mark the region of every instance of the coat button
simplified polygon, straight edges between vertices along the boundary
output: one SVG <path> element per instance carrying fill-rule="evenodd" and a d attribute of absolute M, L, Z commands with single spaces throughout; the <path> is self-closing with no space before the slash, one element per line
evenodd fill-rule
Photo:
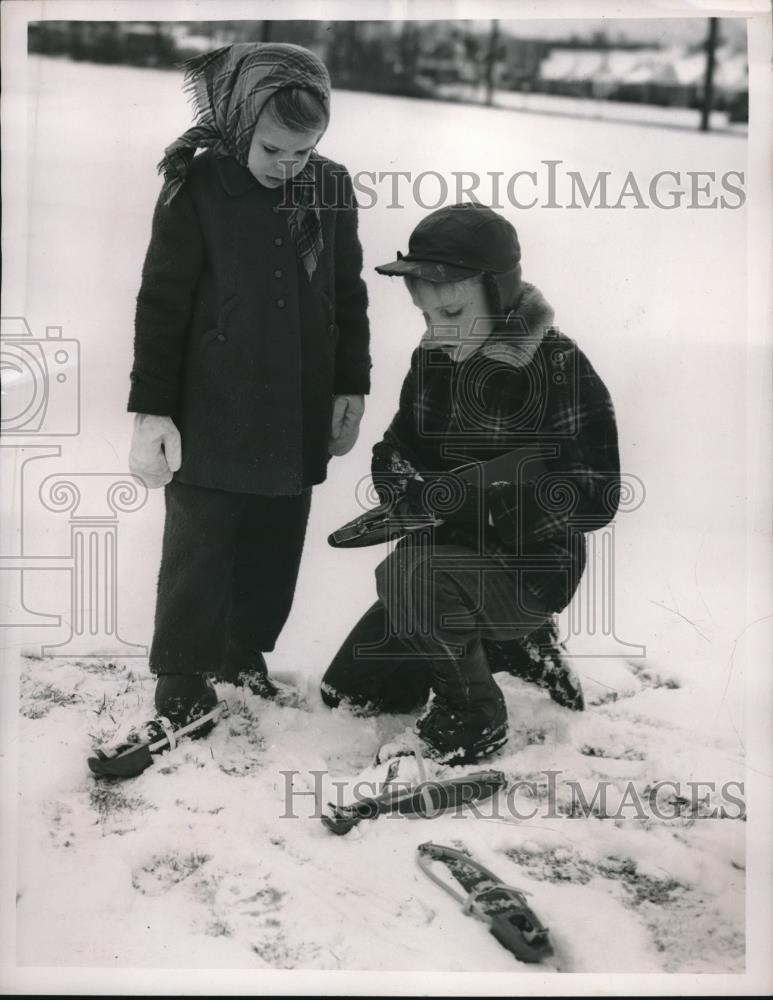
<path fill-rule="evenodd" d="M 226 338 L 225 334 L 221 333 L 220 332 L 217 336 L 217 340 L 220 342 L 225 342 Z"/>
<path fill-rule="evenodd" d="M 278 279 L 283 277 L 283 272 L 281 269 L 277 269 L 275 270 L 274 271 L 274 277 Z"/>
<path fill-rule="evenodd" d="M 280 298 L 276 300 L 276 304 L 279 309 L 284 308 L 286 304 L 285 300 L 282 298 Z"/>
<path fill-rule="evenodd" d="M 335 332 L 336 328 L 335 324 L 331 323 L 332 324 L 329 324 L 327 329 L 329 334 L 333 334 Z"/>
<path fill-rule="evenodd" d="M 283 245 L 284 239 L 280 236 L 278 236 L 274 238 L 274 245 L 278 247 Z"/>

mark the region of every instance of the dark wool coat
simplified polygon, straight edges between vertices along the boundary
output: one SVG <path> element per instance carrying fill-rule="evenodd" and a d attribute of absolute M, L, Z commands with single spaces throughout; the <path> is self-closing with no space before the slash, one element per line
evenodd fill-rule
<path fill-rule="evenodd" d="M 463 544 L 512 568 L 512 555 L 525 556 L 523 579 L 532 591 L 559 612 L 569 603 L 586 564 L 585 531 L 598 529 L 612 520 L 619 506 L 620 478 L 617 432 L 613 405 L 606 386 L 578 345 L 553 326 L 553 311 L 535 286 L 526 284 L 508 317 L 507 327 L 495 330 L 477 352 L 457 366 L 438 351 L 417 348 L 401 392 L 399 409 L 381 441 L 374 445 L 372 467 L 374 484 L 385 495 L 401 478 L 415 473 L 445 472 L 472 462 L 481 463 L 481 482 L 486 483 L 485 525 L 448 522 L 435 531 L 437 544 Z M 519 450 L 536 456 L 519 467 L 513 462 L 504 473 L 496 458 Z"/>
<path fill-rule="evenodd" d="M 183 186 L 167 207 L 158 199 L 136 308 L 134 361 L 128 411 L 171 416 L 181 433 L 183 463 L 174 478 L 188 484 L 254 494 L 291 495 L 326 478 L 333 395 L 368 393 L 370 363 L 366 287 L 361 277 L 362 253 L 357 233 L 357 210 L 350 178 L 344 167 L 314 154 L 310 160 L 316 174 L 324 249 L 311 281 L 298 257 L 282 205 L 285 189 L 267 190 L 233 158 L 218 158 L 208 151 L 195 157 Z"/>

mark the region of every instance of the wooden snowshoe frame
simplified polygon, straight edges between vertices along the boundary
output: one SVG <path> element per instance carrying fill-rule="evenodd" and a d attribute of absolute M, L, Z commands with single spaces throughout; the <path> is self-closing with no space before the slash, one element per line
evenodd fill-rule
<path fill-rule="evenodd" d="M 463 852 L 448 846 L 435 844 L 430 841 L 417 846 L 417 862 L 428 877 L 446 891 L 462 905 L 463 912 L 487 923 L 493 936 L 520 961 L 534 963 L 552 955 L 553 951 L 548 935 L 548 928 L 544 927 L 526 901 L 527 892 L 505 884 L 498 876 Z M 459 884 L 466 890 L 466 894 L 459 892 L 432 870 L 432 864 L 437 862 L 445 864 Z"/>

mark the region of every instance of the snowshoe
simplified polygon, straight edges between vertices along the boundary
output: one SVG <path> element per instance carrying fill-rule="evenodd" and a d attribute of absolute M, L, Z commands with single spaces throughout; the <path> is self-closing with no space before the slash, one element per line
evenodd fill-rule
<path fill-rule="evenodd" d="M 332 803 L 327 804 L 329 812 L 321 817 L 323 824 L 332 832 L 338 835 L 346 834 L 364 819 L 374 819 L 383 814 L 395 812 L 408 816 L 430 818 L 461 807 L 467 803 L 488 799 L 505 786 L 505 775 L 498 771 L 484 771 L 448 779 L 427 779 L 421 757 L 417 755 L 421 778 L 419 784 L 406 787 L 405 782 L 393 788 L 388 787 L 397 772 L 398 761 L 391 761 L 384 783 L 385 791 L 379 795 L 360 799 L 352 804 L 338 806 Z"/>
<path fill-rule="evenodd" d="M 210 731 L 218 719 L 227 713 L 227 703 L 221 702 L 209 712 L 182 726 L 174 727 L 167 718 L 160 716 L 131 731 L 123 740 L 114 745 L 97 748 L 94 756 L 88 758 L 88 767 L 98 777 L 128 778 L 137 776 L 153 763 L 153 756 L 175 747 L 181 737 L 201 738 Z"/>
<path fill-rule="evenodd" d="M 335 548 L 346 548 L 365 547 L 392 541 L 408 532 L 421 528 L 431 527 L 439 523 L 437 517 L 431 513 L 412 512 L 399 502 L 399 498 L 394 498 L 359 515 L 328 536 L 328 544 Z"/>
<path fill-rule="evenodd" d="M 418 863 L 427 876 L 463 905 L 463 912 L 488 923 L 491 935 L 520 961 L 534 963 L 551 956 L 553 951 L 548 935 L 548 929 L 543 926 L 526 901 L 526 892 L 507 885 L 496 875 L 463 852 L 447 846 L 427 842 L 418 846 Z M 464 890 L 464 894 L 455 890 L 450 883 L 431 869 L 434 862 L 443 863 L 456 881 Z"/>

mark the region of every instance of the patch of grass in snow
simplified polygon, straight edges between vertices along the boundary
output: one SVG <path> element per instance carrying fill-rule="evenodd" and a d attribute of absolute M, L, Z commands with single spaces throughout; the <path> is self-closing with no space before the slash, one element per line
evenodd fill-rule
<path fill-rule="evenodd" d="M 745 934 L 742 928 L 733 926 L 718 906 L 705 907 L 704 901 L 692 893 L 675 897 L 665 906 L 644 899 L 637 904 L 637 910 L 647 929 L 658 952 L 664 954 L 664 972 L 691 973 L 739 973 L 745 970 Z"/>
<path fill-rule="evenodd" d="M 646 928 L 657 951 L 663 954 L 664 971 L 684 973 L 743 972 L 745 958 L 745 936 L 742 928 L 737 927 L 724 911 L 722 898 L 706 899 L 697 887 L 686 884 L 666 873 L 662 876 L 641 872 L 633 858 L 608 856 L 595 863 L 566 848 L 537 851 L 514 847 L 505 853 L 525 869 L 534 880 L 585 885 L 597 878 L 618 884 L 622 890 L 621 903 L 636 912 Z"/>
<path fill-rule="evenodd" d="M 682 825 L 692 826 L 696 819 L 715 818 L 723 803 L 716 794 L 712 795 L 708 794 L 701 798 L 690 799 L 670 791 L 664 794 L 658 794 L 657 788 L 647 784 L 642 793 L 642 798 L 648 801 L 654 796 L 657 802 L 659 811 L 668 817 L 664 822 L 671 824 L 682 821 Z"/>
<path fill-rule="evenodd" d="M 671 904 L 676 893 L 688 891 L 689 887 L 668 875 L 657 877 L 641 873 L 633 859 L 627 858 L 620 859 L 609 857 L 600 861 L 596 867 L 597 872 L 605 878 L 612 880 L 619 880 L 630 895 L 630 905 L 639 907 L 644 901 L 659 905 Z"/>
<path fill-rule="evenodd" d="M 259 940 L 251 944 L 251 950 L 263 960 L 270 967 L 276 969 L 292 969 L 300 966 L 307 967 L 313 967 L 315 956 L 319 954 L 319 946 L 311 942 L 304 946 L 294 946 L 290 945 L 281 929 L 281 923 L 273 918 L 268 918 L 263 922 L 266 930 Z"/>
<path fill-rule="evenodd" d="M 667 875 L 660 877 L 644 874 L 639 871 L 636 861 L 631 858 L 607 857 L 598 862 L 594 862 L 565 848 L 556 848 L 537 852 L 522 848 L 511 848 L 505 852 L 510 859 L 527 869 L 530 876 L 538 881 L 563 882 L 586 884 L 597 876 L 620 883 L 629 892 L 629 904 L 636 907 L 645 902 L 663 905 L 673 902 L 674 894 L 688 890 L 688 886 Z"/>
<path fill-rule="evenodd" d="M 250 896 L 239 901 L 242 903 L 259 903 L 263 910 L 276 909 L 286 894 L 269 885 L 267 885 Z"/>
<path fill-rule="evenodd" d="M 639 761 L 646 759 L 646 754 L 639 750 L 630 747 L 618 752 L 595 745 L 585 744 L 579 747 L 579 753 L 585 756 L 602 758 L 607 759 L 613 759 Z"/>
<path fill-rule="evenodd" d="M 32 719 L 37 719 L 45 717 L 53 707 L 64 707 L 76 704 L 82 703 L 83 699 L 78 694 L 65 692 L 49 683 L 35 687 L 29 681 L 26 685 L 22 680 L 22 694 L 20 712 L 23 716 Z"/>
<path fill-rule="evenodd" d="M 232 714 L 229 719 L 228 735 L 229 739 L 227 747 L 221 750 L 217 762 L 221 771 L 230 776 L 242 777 L 259 770 L 263 767 L 264 759 L 265 741 L 258 728 L 258 719 L 248 710 Z"/>
<path fill-rule="evenodd" d="M 594 696 L 589 700 L 588 704 L 595 707 L 617 702 L 619 698 L 629 697 L 633 694 L 625 693 L 619 693 L 614 690 L 609 690 Z"/>
<path fill-rule="evenodd" d="M 546 742 L 548 735 L 548 731 L 543 727 L 531 727 L 521 731 L 524 737 L 527 745 L 541 745 Z"/>
<path fill-rule="evenodd" d="M 158 808 L 140 796 L 130 796 L 123 791 L 124 783 L 121 779 L 117 779 L 113 782 L 109 778 L 93 783 L 89 790 L 89 806 L 98 813 L 98 821 L 103 823 L 121 813 L 150 810 Z"/>
<path fill-rule="evenodd" d="M 672 676 L 665 676 L 643 664 L 628 659 L 627 664 L 628 668 L 645 687 L 654 688 L 665 688 L 673 690 L 679 689 L 681 685 L 680 681 Z"/>
<path fill-rule="evenodd" d="M 100 675 L 126 673 L 127 669 L 125 665 L 115 663 L 111 660 L 97 659 L 90 659 L 88 660 L 80 660 L 74 661 L 74 665 L 78 667 L 85 672 Z M 132 679 L 135 677 L 130 670 L 126 679 Z"/>
<path fill-rule="evenodd" d="M 517 864 L 527 869 L 529 876 L 538 881 L 545 881 L 557 883 L 568 882 L 585 885 L 595 876 L 594 864 L 564 848 L 556 848 L 544 851 L 532 851 L 525 848 L 517 847 L 506 850 L 506 855 Z"/>
<path fill-rule="evenodd" d="M 193 852 L 182 854 L 169 852 L 153 856 L 145 865 L 134 870 L 132 877 L 132 886 L 145 895 L 157 895 L 162 893 L 193 875 L 207 862 L 211 860 L 211 856 L 200 852 Z"/>
<path fill-rule="evenodd" d="M 635 860 L 629 857 L 618 858 L 609 856 L 595 863 L 566 848 L 557 848 L 543 851 L 514 848 L 504 852 L 538 881 L 584 885 L 597 878 L 618 884 L 622 890 L 621 903 L 636 912 L 646 928 L 657 951 L 663 954 L 665 972 L 694 973 L 743 972 L 745 957 L 745 937 L 742 929 L 735 926 L 722 911 L 722 900 L 706 900 L 698 890 L 665 873 L 662 877 L 640 871 Z"/>
<path fill-rule="evenodd" d="M 200 902 L 207 906 L 214 913 L 214 909 L 219 888 L 222 880 L 222 876 L 211 872 L 207 874 L 202 873 L 193 884 L 195 893 Z M 205 861 L 210 859 L 205 857 Z"/>
<path fill-rule="evenodd" d="M 204 813 L 210 815 L 218 815 L 225 807 L 223 806 L 219 806 L 207 809 L 189 805 L 185 800 L 179 798 L 175 800 L 175 805 L 188 811 L 194 813 Z"/>

